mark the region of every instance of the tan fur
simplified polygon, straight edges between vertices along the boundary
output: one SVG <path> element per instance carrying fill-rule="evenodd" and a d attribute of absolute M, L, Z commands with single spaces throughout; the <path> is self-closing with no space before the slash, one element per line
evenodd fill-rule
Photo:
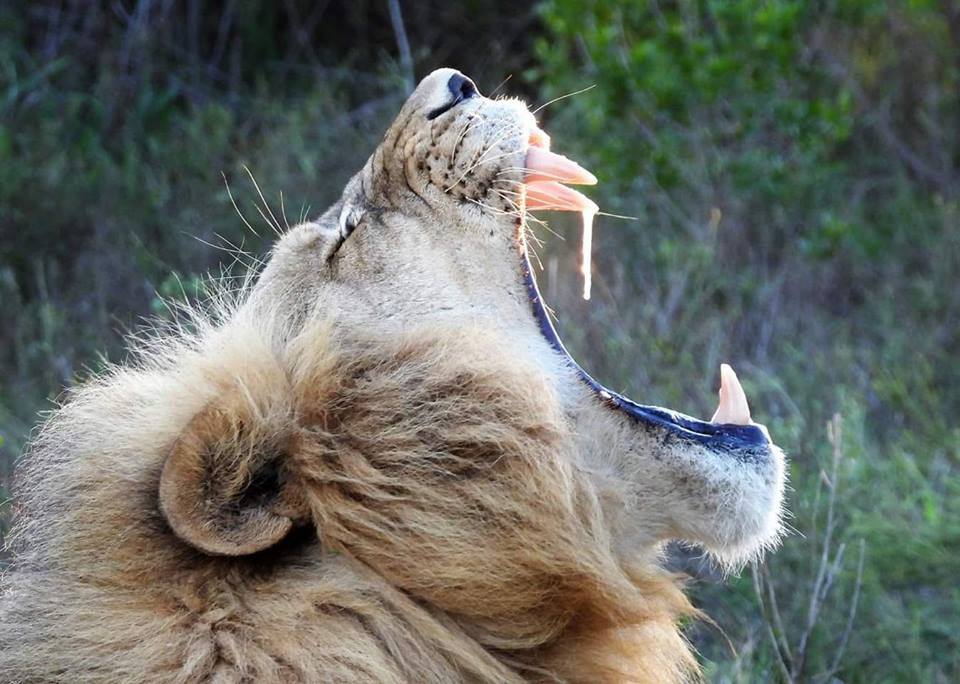
<path fill-rule="evenodd" d="M 211 676 L 227 681 L 506 681 L 549 671 L 570 681 L 601 681 L 601 672 L 680 672 L 687 658 L 672 621 L 687 606 L 670 579 L 653 569 L 634 577 L 614 559 L 597 502 L 565 453 L 571 440 L 556 401 L 542 401 L 551 391 L 524 365 L 495 353 L 504 342 L 480 330 L 417 330 L 391 341 L 356 340 L 343 347 L 330 339 L 330 326 L 318 320 L 271 353 L 273 331 L 236 321 L 209 350 L 181 351 L 183 359 L 157 368 L 124 369 L 96 384 L 79 389 L 38 438 L 26 477 L 35 484 L 23 503 L 34 527 L 20 532 L 33 540 L 5 597 L 0 671 L 28 681 L 204 681 Z M 221 453 L 243 472 L 246 459 L 261 459 L 265 444 L 287 443 L 286 477 L 301 483 L 320 544 L 300 533 L 269 555 L 255 560 L 210 557 L 179 545 L 157 509 L 155 493 L 166 456 L 183 441 L 182 429 L 217 432 Z M 200 428 L 195 415 L 206 417 L 215 404 L 219 418 Z"/>
<path fill-rule="evenodd" d="M 516 223 L 460 198 L 452 205 L 434 171 L 418 176 L 421 155 L 450 155 L 449 167 L 469 169 L 492 144 L 524 134 L 525 110 L 516 103 L 489 103 L 485 123 L 460 134 L 452 117 L 424 138 L 422 112 L 442 102 L 450 69 L 429 76 L 403 109 L 385 141 L 328 215 L 285 234 L 260 280 L 138 343 L 136 358 L 75 389 L 38 434 L 19 474 L 15 570 L 4 577 L 0 602 L 0 682 L 673 682 L 697 678 L 695 663 L 676 623 L 694 612 L 674 579 L 656 566 L 659 544 L 670 537 L 692 538 L 736 559 L 775 537 L 783 460 L 736 470 L 714 454 L 664 441 L 604 408 L 540 338 L 516 272 Z M 465 174 L 456 192 L 485 200 L 498 171 Z"/>

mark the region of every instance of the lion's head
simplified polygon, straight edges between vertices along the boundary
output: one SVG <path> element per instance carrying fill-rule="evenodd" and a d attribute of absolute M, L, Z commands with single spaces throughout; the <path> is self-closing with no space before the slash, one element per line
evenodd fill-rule
<path fill-rule="evenodd" d="M 374 326 L 386 332 L 427 320 L 452 321 L 474 320 L 502 331 L 510 341 L 503 354 L 528 353 L 552 378 L 565 406 L 577 419 L 582 465 L 617 479 L 629 472 L 631 502 L 641 507 L 625 525 L 649 542 L 673 537 L 703 545 L 723 561 L 740 562 L 777 538 L 783 487 L 783 460 L 763 427 L 752 422 L 744 393 L 730 367 L 722 367 L 722 402 L 713 421 L 702 421 L 672 410 L 641 405 L 600 386 L 569 357 L 556 333 L 536 285 L 525 242 L 525 217 L 529 209 L 591 210 L 591 201 L 560 183 L 592 181 L 592 176 L 574 163 L 547 151 L 551 143 L 521 100 L 483 98 L 471 81 L 455 70 L 441 69 L 423 79 L 362 171 L 351 180 L 341 200 L 315 223 L 301 228 L 279 244 L 263 280 L 282 282 L 284 288 L 311 288 L 307 296 L 298 290 L 294 297 L 309 303 L 330 296 L 333 307 L 359 326 Z"/>
<path fill-rule="evenodd" d="M 689 674 L 689 655 L 674 622 L 690 609 L 672 580 L 655 565 L 661 544 L 673 538 L 701 544 L 723 561 L 738 563 L 777 539 L 783 484 L 783 458 L 762 427 L 752 423 L 737 378 L 725 368 L 719 411 L 712 422 L 633 402 L 600 386 L 569 357 L 549 320 L 527 256 L 524 218 L 530 208 L 594 209 L 588 199 L 562 184 L 592 182 L 591 174 L 549 150 L 549 140 L 520 100 L 489 100 L 461 73 L 445 68 L 424 78 L 363 168 L 326 214 L 283 235 L 256 284 L 177 328 L 160 332 L 139 347 L 139 360 L 80 387 L 39 433 L 21 478 L 16 570 L 6 577 L 0 612 L 0 676 L 31 681 L 453 681 L 663 681 Z"/>

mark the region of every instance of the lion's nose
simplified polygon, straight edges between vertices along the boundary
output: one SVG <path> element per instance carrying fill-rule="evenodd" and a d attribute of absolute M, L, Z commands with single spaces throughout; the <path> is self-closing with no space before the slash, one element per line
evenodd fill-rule
<path fill-rule="evenodd" d="M 473 81 L 459 72 L 454 72 L 449 78 L 447 82 L 447 89 L 453 96 L 449 101 L 427 113 L 426 118 L 432 120 L 453 108 L 458 104 L 469 99 L 480 95 Z M 430 79 L 433 75 L 427 78 Z"/>
<path fill-rule="evenodd" d="M 454 97 L 454 103 L 479 95 L 477 88 L 472 80 L 460 73 L 455 73 L 448 81 L 448 88 Z"/>

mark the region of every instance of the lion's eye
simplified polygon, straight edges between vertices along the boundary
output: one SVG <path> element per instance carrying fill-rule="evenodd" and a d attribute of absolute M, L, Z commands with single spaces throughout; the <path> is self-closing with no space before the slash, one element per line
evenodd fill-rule
<path fill-rule="evenodd" d="M 348 216 L 339 226 L 339 234 L 341 240 L 345 240 L 355 229 L 359 222 L 358 218 Z"/>
<path fill-rule="evenodd" d="M 363 220 L 365 213 L 362 207 L 354 205 L 344 205 L 338 218 L 337 229 L 336 242 L 329 254 L 328 258 L 332 258 L 348 238 Z"/>

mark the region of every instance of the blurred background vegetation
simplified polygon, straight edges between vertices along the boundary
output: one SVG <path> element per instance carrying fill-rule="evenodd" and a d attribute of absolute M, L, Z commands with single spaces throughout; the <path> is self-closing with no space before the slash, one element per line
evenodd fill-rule
<path fill-rule="evenodd" d="M 740 373 L 755 413 L 790 455 L 792 533 L 766 566 L 723 580 L 692 552 L 675 551 L 672 563 L 694 574 L 693 596 L 721 628 L 696 623 L 689 630 L 711 681 L 956 682 L 960 677 L 960 346 L 960 0 L 744 0 L 403 2 L 400 38 L 387 1 L 36 0 L 29 3 L 0 1 L 0 501 L 0 535 L 9 525 L 12 466 L 42 412 L 64 388 L 109 359 L 123 360 L 122 333 L 165 311 L 161 297 L 197 297 L 203 274 L 233 260 L 233 246 L 261 256 L 268 249 L 270 230 L 248 231 L 233 209 L 221 173 L 253 227 L 262 226 L 245 166 L 256 176 L 268 202 L 291 222 L 321 212 L 363 162 L 403 100 L 410 78 L 449 64 L 471 75 L 486 93 L 498 87 L 535 105 L 593 86 L 547 107 L 539 114 L 557 149 L 581 161 L 602 179 L 592 194 L 606 211 L 637 219 L 597 221 L 594 299 L 579 299 L 577 223 L 555 216 L 541 236 L 542 282 L 576 357 L 601 380 L 637 399 L 707 416 L 713 407 L 719 361 L 730 361 Z"/>

